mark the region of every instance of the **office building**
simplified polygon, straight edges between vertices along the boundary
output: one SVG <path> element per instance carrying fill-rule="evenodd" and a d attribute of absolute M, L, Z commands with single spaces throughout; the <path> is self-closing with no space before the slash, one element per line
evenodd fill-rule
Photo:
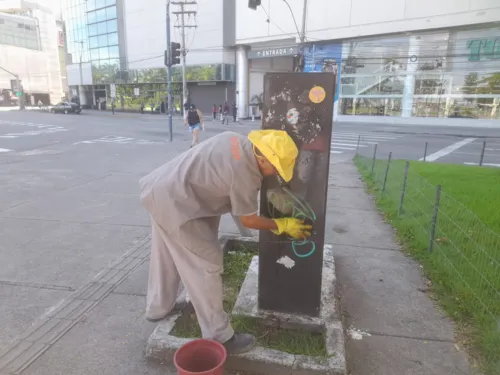
<path fill-rule="evenodd" d="M 304 72 L 337 71 L 337 93 L 335 97 L 335 117 L 342 121 L 430 124 L 483 124 L 487 126 L 500 125 L 500 3 L 496 0 L 455 0 L 451 1 L 411 0 L 342 0 L 338 1 L 318 0 L 289 0 L 285 1 L 265 1 L 255 10 L 249 9 L 246 2 L 237 2 L 236 30 L 238 90 L 249 95 L 240 95 L 239 106 L 243 116 L 249 104 L 258 99 L 263 90 L 263 73 L 293 71 L 294 65 L 303 63 Z M 303 62 L 295 57 L 304 31 Z"/>
<path fill-rule="evenodd" d="M 31 105 L 36 104 L 39 100 L 46 104 L 59 102 L 65 95 L 62 83 L 61 65 L 59 56 L 56 18 L 51 9 L 45 7 L 38 2 L 19 0 L 0 0 L 0 67 L 19 76 L 24 91 L 26 104 Z M 0 105 L 16 105 L 19 99 L 13 94 L 11 81 L 16 79 L 4 70 L 0 70 Z"/>
<path fill-rule="evenodd" d="M 164 63 L 164 54 L 166 47 L 166 2 L 162 0 L 137 1 L 133 0 L 63 0 L 63 18 L 66 24 L 68 48 L 71 59 L 68 64 L 68 83 L 73 94 L 80 94 L 82 105 L 96 108 L 108 104 L 114 99 L 117 107 L 126 110 L 137 110 L 142 102 L 146 107 L 155 106 L 167 97 L 167 72 Z M 235 91 L 234 36 L 235 5 L 234 0 L 211 0 L 188 6 L 184 9 L 197 12 L 185 16 L 185 24 L 197 27 L 186 28 L 187 70 L 189 101 L 194 102 L 204 111 L 211 110 L 212 105 L 234 100 Z M 175 104 L 178 108 L 181 104 L 182 91 L 180 66 L 175 66 L 173 70 Z M 172 41 L 180 42 L 180 15 L 174 13 L 179 6 L 172 5 Z"/>

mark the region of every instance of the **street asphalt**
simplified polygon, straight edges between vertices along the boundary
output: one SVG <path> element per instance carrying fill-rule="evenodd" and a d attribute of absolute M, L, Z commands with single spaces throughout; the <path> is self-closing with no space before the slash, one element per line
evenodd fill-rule
<path fill-rule="evenodd" d="M 169 142 L 166 116 L 85 111 L 80 115 L 56 115 L 34 111 L 3 111 L 0 117 L 0 375 L 9 374 L 170 374 L 174 370 L 165 365 L 144 362 L 143 347 L 155 325 L 144 321 L 144 308 L 148 250 L 149 218 L 138 203 L 138 179 L 190 147 L 190 136 L 179 118 L 174 119 L 174 142 Z M 378 158 L 392 151 L 397 158 L 420 159 L 427 140 L 429 156 L 435 154 L 435 162 L 465 163 L 478 161 L 483 141 L 488 142 L 484 161 L 492 165 L 500 164 L 500 140 L 492 129 L 451 129 L 431 128 L 419 129 L 380 125 L 335 123 L 332 139 L 329 204 L 326 237 L 338 250 L 338 279 L 343 289 L 349 324 L 370 333 L 371 337 L 347 344 L 353 364 L 352 375 L 406 374 L 405 368 L 411 368 L 414 374 L 468 374 L 467 365 L 463 355 L 454 351 L 452 326 L 435 309 L 425 294 L 417 292 L 422 283 L 418 266 L 404 257 L 391 237 L 391 230 L 376 213 L 361 187 L 357 173 L 351 163 L 360 136 L 359 152 L 370 156 L 374 143 L 378 144 Z M 259 122 L 245 121 L 225 125 L 206 119 L 206 131 L 201 134 L 202 140 L 228 129 L 244 133 L 259 127 Z M 221 233 L 237 234 L 237 230 L 229 216 L 222 220 Z M 449 152 L 451 147 L 466 140 L 466 144 Z M 94 293 L 94 285 L 110 286 Z M 105 284 L 95 284 L 104 278 Z"/>

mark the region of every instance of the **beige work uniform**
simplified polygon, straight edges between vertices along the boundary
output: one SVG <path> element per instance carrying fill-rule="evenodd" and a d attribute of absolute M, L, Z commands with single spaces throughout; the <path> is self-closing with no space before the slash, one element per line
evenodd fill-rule
<path fill-rule="evenodd" d="M 147 299 L 146 316 L 151 319 L 161 318 L 168 314 L 174 306 L 180 281 L 184 284 L 194 306 L 203 337 L 223 342 L 231 338 L 234 332 L 230 324 L 228 316 L 224 311 L 222 301 L 223 295 L 221 275 L 223 268 L 223 254 L 218 241 L 218 228 L 221 215 L 230 212 L 236 216 L 245 216 L 255 214 L 258 210 L 257 195 L 263 181 L 253 151 L 251 142 L 245 136 L 231 132 L 225 132 L 208 140 L 180 155 L 140 180 L 141 192 L 141 202 L 152 216 L 152 246 Z"/>

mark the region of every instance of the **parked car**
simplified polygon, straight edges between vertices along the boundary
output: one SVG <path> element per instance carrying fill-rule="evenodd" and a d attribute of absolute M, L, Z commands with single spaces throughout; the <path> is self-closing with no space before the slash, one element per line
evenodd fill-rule
<path fill-rule="evenodd" d="M 73 113 L 80 114 L 81 112 L 81 107 L 77 103 L 67 102 L 60 102 L 51 108 L 51 113 L 65 113 L 63 114 Z"/>

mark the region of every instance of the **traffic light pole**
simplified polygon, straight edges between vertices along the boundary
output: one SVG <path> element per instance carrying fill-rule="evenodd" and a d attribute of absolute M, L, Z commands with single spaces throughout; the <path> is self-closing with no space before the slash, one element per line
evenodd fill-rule
<path fill-rule="evenodd" d="M 18 89 L 21 94 L 22 95 L 18 97 L 19 105 L 19 110 L 24 110 L 25 108 L 25 104 L 24 99 L 25 101 L 24 95 L 24 91 L 21 87 L 19 76 L 13 73 L 8 70 L 1 67 L 0 66 L 0 70 L 2 70 L 15 77 L 16 79 L 16 84 Z"/>
<path fill-rule="evenodd" d="M 168 108 L 167 113 L 168 111 L 169 140 L 171 143 L 173 140 L 173 134 L 172 111 L 172 72 L 171 65 L 170 62 L 167 66 L 167 80 L 168 84 L 167 88 L 168 94 L 167 104 Z M 170 1 L 172 0 L 167 0 L 166 11 L 166 34 L 168 55 L 170 59 L 172 55 L 171 46 L 171 42 L 170 19 Z"/>

